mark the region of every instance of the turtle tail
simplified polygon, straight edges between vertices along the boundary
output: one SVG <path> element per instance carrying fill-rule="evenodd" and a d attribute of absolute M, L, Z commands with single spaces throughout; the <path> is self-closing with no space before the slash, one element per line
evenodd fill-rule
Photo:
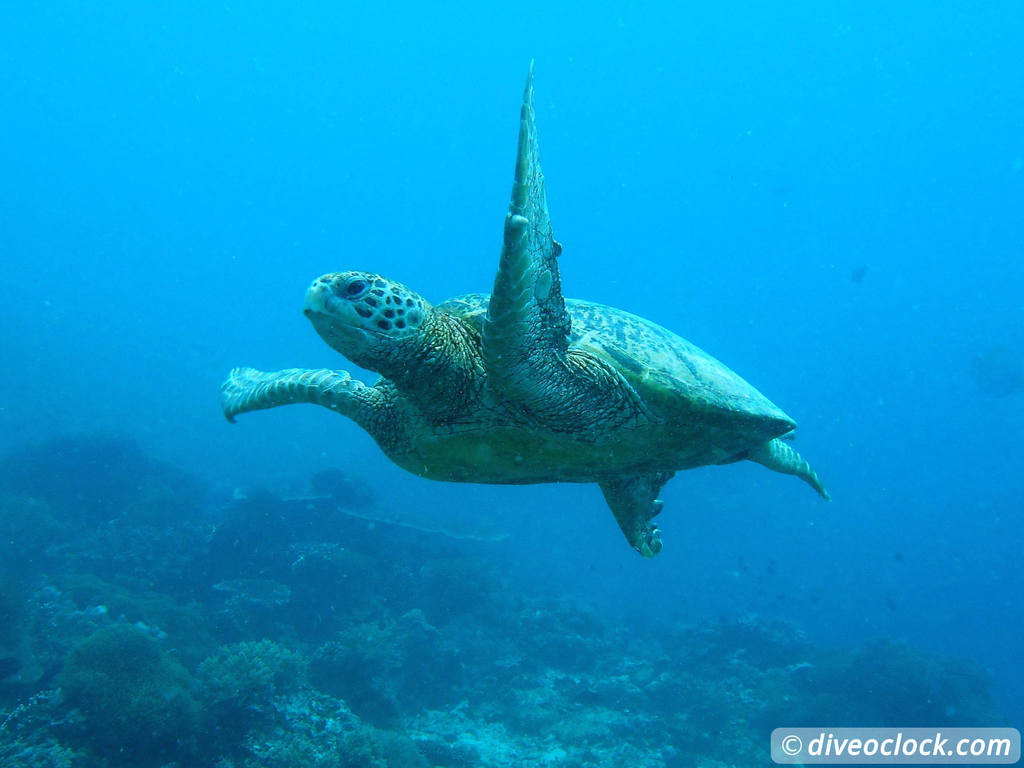
<path fill-rule="evenodd" d="M 784 440 L 776 438 L 769 441 L 751 451 L 746 458 L 761 464 L 774 471 L 794 475 L 802 479 L 814 488 L 825 500 L 830 501 L 830 495 L 814 471 L 803 457 Z"/>

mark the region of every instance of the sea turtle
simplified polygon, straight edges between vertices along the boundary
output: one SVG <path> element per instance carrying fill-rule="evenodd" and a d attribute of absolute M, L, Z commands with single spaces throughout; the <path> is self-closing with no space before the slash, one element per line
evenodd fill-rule
<path fill-rule="evenodd" d="M 269 373 L 247 368 L 234 368 L 221 389 L 221 405 L 229 422 L 239 413 L 294 403 L 313 403 L 346 415 L 367 431 L 394 462 L 417 475 L 438 480 L 507 484 L 597 481 L 628 543 L 647 558 L 662 550 L 660 532 L 651 520 L 661 511 L 660 488 L 679 470 L 748 459 L 803 479 L 827 499 L 827 493 L 812 469 L 786 441 L 796 423 L 733 371 L 679 336 L 639 316 L 592 302 L 563 299 L 557 259 L 562 249 L 552 234 L 538 152 L 531 67 L 521 109 L 515 176 L 493 293 L 461 296 L 435 306 L 402 284 L 373 273 L 352 270 L 317 277 L 306 293 L 304 312 L 325 342 L 356 364 L 382 375 L 371 387 L 340 370 L 290 369 Z"/>

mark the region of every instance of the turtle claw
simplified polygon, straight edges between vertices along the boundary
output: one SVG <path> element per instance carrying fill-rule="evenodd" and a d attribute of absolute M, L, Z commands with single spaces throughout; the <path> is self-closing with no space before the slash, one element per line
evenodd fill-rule
<path fill-rule="evenodd" d="M 662 543 L 660 530 L 655 526 L 643 531 L 642 531 L 637 544 L 634 548 L 645 558 L 651 558 L 658 554 L 662 549 Z"/>
<path fill-rule="evenodd" d="M 637 538 L 638 544 L 634 547 L 643 557 L 650 558 L 658 554 L 662 549 L 661 531 L 656 525 L 645 522 L 644 526 L 639 530 Z M 664 503 L 661 499 L 654 499 L 651 503 L 650 513 L 646 521 L 650 521 L 662 511 Z"/>
<path fill-rule="evenodd" d="M 655 556 L 662 550 L 661 532 L 659 528 L 651 522 L 663 509 L 663 501 L 656 496 L 672 474 L 667 472 L 642 475 L 610 478 L 601 481 L 600 486 L 606 500 L 630 546 L 642 556 L 649 559 Z"/>

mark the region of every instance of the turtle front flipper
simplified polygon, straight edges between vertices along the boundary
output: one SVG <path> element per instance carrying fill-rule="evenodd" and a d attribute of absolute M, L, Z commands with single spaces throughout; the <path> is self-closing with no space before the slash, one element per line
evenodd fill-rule
<path fill-rule="evenodd" d="M 660 530 L 651 521 L 662 510 L 662 502 L 657 497 L 662 487 L 673 476 L 674 472 L 660 472 L 635 476 L 606 479 L 599 483 L 605 498 L 629 544 L 643 556 L 649 558 L 658 554 L 662 548 Z"/>
<path fill-rule="evenodd" d="M 522 102 L 514 185 L 504 228 L 504 239 L 498 271 L 482 328 L 482 352 L 489 390 L 513 408 L 525 412 L 532 423 L 560 431 L 586 432 L 590 428 L 610 428 L 636 419 L 643 409 L 634 390 L 609 364 L 582 350 L 569 350 L 568 339 L 572 327 L 562 294 L 557 258 L 562 248 L 554 239 L 546 199 L 534 113 L 532 62 Z"/>
<path fill-rule="evenodd" d="M 353 378 L 346 371 L 330 370 L 289 369 L 275 372 L 265 372 L 245 367 L 233 369 L 220 389 L 220 403 L 227 420 L 233 423 L 238 414 L 251 411 L 298 403 L 310 403 L 322 406 L 351 418 L 371 434 L 380 444 L 382 435 L 386 436 L 389 419 L 385 393 L 380 389 L 369 386 Z"/>
<path fill-rule="evenodd" d="M 504 240 L 499 266 L 482 331 L 485 363 L 492 381 L 498 388 L 519 390 L 522 376 L 534 369 L 564 364 L 571 322 L 561 293 L 559 272 L 556 260 L 562 247 L 554 240 L 547 204 L 534 117 L 532 62 L 522 104 L 515 174 L 511 200 L 504 227 Z"/>

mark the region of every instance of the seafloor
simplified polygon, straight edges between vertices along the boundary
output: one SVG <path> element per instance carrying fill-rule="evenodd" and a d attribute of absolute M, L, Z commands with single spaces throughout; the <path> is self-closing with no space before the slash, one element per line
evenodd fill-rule
<path fill-rule="evenodd" d="M 196 478 L 146 457 L 130 440 L 91 437 L 62 439 L 16 451 L 0 462 L 0 764 L 5 768 L 95 767 L 326 768 L 385 766 L 721 767 L 770 765 L 768 733 L 777 725 L 994 725 L 1003 722 L 989 698 L 986 674 L 969 662 L 934 657 L 882 640 L 846 650 L 815 647 L 795 627 L 753 618 L 689 625 L 626 626 L 580 604 L 510 586 L 480 539 L 379 519 L 371 492 L 339 472 L 319 475 L 308 499 L 285 500 L 262 494 L 222 501 Z"/>

